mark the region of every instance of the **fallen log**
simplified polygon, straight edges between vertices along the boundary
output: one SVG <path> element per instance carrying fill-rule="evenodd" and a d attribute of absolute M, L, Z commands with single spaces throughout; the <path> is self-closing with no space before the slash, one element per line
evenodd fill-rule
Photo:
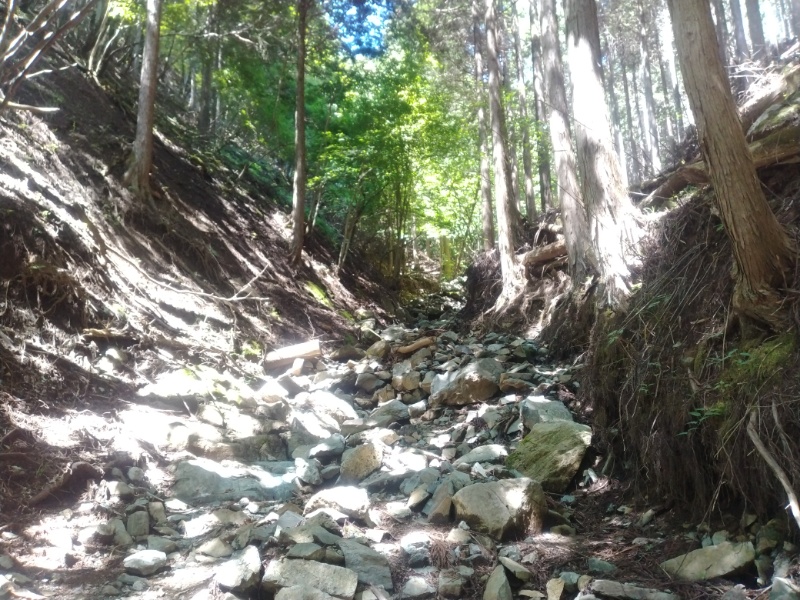
<path fill-rule="evenodd" d="M 800 153 L 800 126 L 793 126 L 777 130 L 766 137 L 751 143 L 749 147 L 756 169 L 787 163 L 796 162 Z M 690 185 L 704 185 L 710 182 L 704 161 L 698 161 L 689 165 L 683 166 L 674 172 L 657 188 L 639 203 L 639 208 L 658 207 Z"/>
<path fill-rule="evenodd" d="M 435 343 L 435 339 L 431 337 L 424 337 L 409 345 L 398 348 L 397 352 L 401 354 L 409 354 L 414 352 L 424 347 L 430 346 Z"/>
<path fill-rule="evenodd" d="M 779 76 L 755 96 L 747 101 L 739 110 L 739 114 L 743 129 L 747 135 L 751 127 L 768 108 L 800 88 L 800 65 L 794 65 Z"/>
<path fill-rule="evenodd" d="M 268 353 L 264 361 L 264 368 L 267 369 L 284 366 L 293 363 L 296 358 L 314 358 L 318 357 L 322 354 L 319 340 L 312 340 L 310 341 L 290 346 L 283 347 L 272 351 Z"/>
<path fill-rule="evenodd" d="M 543 246 L 538 246 L 527 252 L 521 258 L 521 263 L 526 266 L 531 266 L 549 261 L 567 254 L 567 250 L 564 238 Z"/>

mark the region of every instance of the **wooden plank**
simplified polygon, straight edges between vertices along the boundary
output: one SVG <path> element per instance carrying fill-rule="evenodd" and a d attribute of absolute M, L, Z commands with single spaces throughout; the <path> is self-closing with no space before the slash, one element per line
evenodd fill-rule
<path fill-rule="evenodd" d="M 264 368 L 268 369 L 291 364 L 298 358 L 315 358 L 322 355 L 319 339 L 305 342 L 280 348 L 272 351 L 267 354 L 264 363 Z"/>

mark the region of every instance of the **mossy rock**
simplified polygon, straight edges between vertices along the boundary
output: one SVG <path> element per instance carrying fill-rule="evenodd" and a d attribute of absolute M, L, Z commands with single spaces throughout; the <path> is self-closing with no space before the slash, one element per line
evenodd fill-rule
<path fill-rule="evenodd" d="M 540 482 L 545 491 L 555 493 L 564 492 L 576 473 L 591 442 L 592 434 L 591 428 L 585 425 L 568 421 L 537 423 L 521 442 L 516 450 L 509 455 L 506 465 Z"/>

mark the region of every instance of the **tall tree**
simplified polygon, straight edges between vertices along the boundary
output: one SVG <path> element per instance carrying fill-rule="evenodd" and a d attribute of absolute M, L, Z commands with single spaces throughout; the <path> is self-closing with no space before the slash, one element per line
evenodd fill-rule
<path fill-rule="evenodd" d="M 518 11 L 516 2 L 513 6 L 514 47 L 517 78 L 517 95 L 520 111 L 520 119 L 521 139 L 523 155 L 523 163 L 526 209 L 526 215 L 529 223 L 533 223 L 537 217 L 536 202 L 533 183 L 531 150 L 528 111 L 527 86 L 524 73 L 521 38 L 520 32 L 522 27 L 521 16 Z"/>
<path fill-rule="evenodd" d="M 578 170 L 580 174 L 582 196 L 586 210 L 605 303 L 610 306 L 623 305 L 629 291 L 629 257 L 639 235 L 624 185 L 619 163 L 614 154 L 608 110 L 605 104 L 596 100 L 603 97 L 599 28 L 595 0 L 567 0 L 567 45 L 572 87 L 573 107 L 577 145 Z"/>
<path fill-rule="evenodd" d="M 745 0 L 749 32 L 752 46 L 752 58 L 756 61 L 761 61 L 766 59 L 767 52 L 761 12 L 759 0 Z"/>
<path fill-rule="evenodd" d="M 570 274 L 577 283 L 581 283 L 585 277 L 594 271 L 595 263 L 590 244 L 589 228 L 585 212 L 582 205 L 580 189 L 578 185 L 575 154 L 572 144 L 569 126 L 569 116 L 564 79 L 564 71 L 560 54 L 556 13 L 556 0 L 542 0 L 541 19 L 543 66 L 550 108 L 549 123 L 553 150 L 555 158 L 559 200 L 564 224 L 565 241 L 567 246 Z"/>
<path fill-rule="evenodd" d="M 623 180 L 622 179 L 623 187 L 628 187 L 627 166 L 624 143 L 621 126 L 615 74 L 616 61 L 611 52 L 607 38 L 603 37 L 603 52 L 607 69 L 606 89 L 608 94 L 608 99 L 611 110 L 612 129 L 615 151 L 619 160 L 620 170 Z"/>
<path fill-rule="evenodd" d="M 672 0 L 674 34 L 687 95 L 695 117 L 700 145 L 715 191 L 716 203 L 725 228 L 732 244 L 738 270 L 733 305 L 741 315 L 759 323 L 773 327 L 786 327 L 786 322 L 782 318 L 780 289 L 784 287 L 793 270 L 795 253 L 793 245 L 771 210 L 763 194 L 730 91 L 725 70 L 713 45 L 716 38 L 708 3 L 695 0 Z"/>
<path fill-rule="evenodd" d="M 531 30 L 531 57 L 533 82 L 535 118 L 540 134 L 537 139 L 537 163 L 539 175 L 540 203 L 542 212 L 553 206 L 552 195 L 551 165 L 548 140 L 544 139 L 546 130 L 544 79 L 541 56 L 541 45 L 540 24 L 536 11 L 537 1 L 529 1 L 529 14 Z"/>
<path fill-rule="evenodd" d="M 301 258 L 304 240 L 305 224 L 305 202 L 307 178 L 306 167 L 306 144 L 305 121 L 306 116 L 305 101 L 305 80 L 306 42 L 308 15 L 312 0 L 297 0 L 297 47 L 296 80 L 295 133 L 295 169 L 293 183 L 293 236 L 291 254 L 291 263 L 298 264 Z"/>
<path fill-rule="evenodd" d="M 138 103 L 137 124 L 131 162 L 125 176 L 125 181 L 141 199 L 152 200 L 150 180 L 153 158 L 153 132 L 155 113 L 155 101 L 157 88 L 158 62 L 162 0 L 147 0 L 147 11 Z"/>
<path fill-rule="evenodd" d="M 749 54 L 745 31 L 743 16 L 741 8 L 740 0 L 729 0 L 734 32 L 735 52 L 736 62 L 740 64 L 748 58 Z"/>
<path fill-rule="evenodd" d="M 722 0 L 711 0 L 711 4 L 714 11 L 714 15 L 716 28 L 716 32 L 719 48 L 720 56 L 724 65 L 729 65 L 728 50 L 728 33 L 726 19 Z"/>
<path fill-rule="evenodd" d="M 790 4 L 790 15 L 793 35 L 798 39 L 800 39 L 800 0 L 789 0 Z"/>
<path fill-rule="evenodd" d="M 480 181 L 479 185 L 482 210 L 482 217 L 483 247 L 485 251 L 492 250 L 495 246 L 494 213 L 492 198 L 490 164 L 487 138 L 489 129 L 487 121 L 486 106 L 486 94 L 484 80 L 484 68 L 482 55 L 483 37 L 481 27 L 481 0 L 474 0 L 472 8 L 473 14 L 473 33 L 476 88 L 478 93 L 478 108 L 477 117 L 479 130 L 480 176 Z"/>
<path fill-rule="evenodd" d="M 649 15 L 645 3 L 639 0 L 640 35 L 639 39 L 640 45 L 639 82 L 642 87 L 643 95 L 641 108 L 643 119 L 642 125 L 643 129 L 642 133 L 645 140 L 645 147 L 648 153 L 647 161 L 652 173 L 658 173 L 661 169 L 658 123 L 656 117 L 656 106 L 652 78 L 652 68 L 650 54 L 648 29 Z"/>
<path fill-rule="evenodd" d="M 498 29 L 496 9 L 494 0 L 486 0 L 485 22 L 486 26 L 489 105 L 490 109 L 494 168 L 494 187 L 497 206 L 498 244 L 503 285 L 503 289 L 497 303 L 497 308 L 503 308 L 516 296 L 521 280 L 520 266 L 515 257 L 515 229 L 511 179 L 506 147 L 505 115 L 502 103 L 497 34 Z"/>

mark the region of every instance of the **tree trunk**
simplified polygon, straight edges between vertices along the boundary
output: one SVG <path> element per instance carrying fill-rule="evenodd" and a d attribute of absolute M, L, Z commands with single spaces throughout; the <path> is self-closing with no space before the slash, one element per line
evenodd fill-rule
<path fill-rule="evenodd" d="M 529 223 L 533 223 L 538 219 L 532 172 L 532 163 L 530 141 L 528 111 L 527 88 L 523 69 L 521 37 L 520 31 L 521 27 L 521 19 L 515 2 L 513 9 L 515 56 L 520 117 L 521 140 L 523 155 L 523 169 L 525 193 L 526 216 Z"/>
<path fill-rule="evenodd" d="M 606 87 L 608 92 L 608 97 L 611 108 L 612 130 L 614 145 L 614 149 L 618 158 L 623 187 L 628 188 L 628 181 L 627 162 L 625 152 L 624 141 L 622 135 L 617 93 L 616 92 L 616 80 L 614 71 L 616 64 L 606 37 L 603 37 L 603 49 L 606 60 L 608 78 Z"/>
<path fill-rule="evenodd" d="M 750 38 L 752 46 L 752 57 L 754 61 L 764 61 L 767 56 L 767 51 L 759 0 L 745 0 Z"/>
<path fill-rule="evenodd" d="M 653 27 L 654 35 L 654 41 L 657 55 L 661 84 L 666 107 L 665 116 L 665 126 L 667 141 L 667 146 L 670 154 L 674 154 L 677 140 L 681 138 L 682 133 L 679 129 L 677 132 L 674 124 L 673 115 L 679 122 L 681 119 L 680 115 L 681 111 L 680 98 L 679 94 L 675 105 L 675 98 L 673 94 L 673 86 L 667 55 L 663 46 L 658 23 L 656 22 Z"/>
<path fill-rule="evenodd" d="M 737 64 L 744 62 L 749 57 L 749 51 L 746 38 L 743 17 L 741 7 L 740 0 L 729 0 L 734 30 L 735 56 Z"/>
<path fill-rule="evenodd" d="M 541 211 L 545 212 L 553 205 L 551 183 L 551 168 L 549 146 L 546 136 L 547 132 L 544 88 L 544 80 L 541 56 L 541 36 L 539 32 L 539 21 L 536 14 L 536 2 L 532 0 L 529 4 L 529 12 L 531 28 L 531 56 L 533 79 L 535 118 L 541 133 L 537 138 L 537 163 L 539 175 L 540 201 Z"/>
<path fill-rule="evenodd" d="M 726 19 L 722 0 L 711 0 L 711 4 L 714 11 L 716 33 L 720 55 L 723 65 L 729 65 L 728 50 L 728 33 Z"/>
<path fill-rule="evenodd" d="M 560 203 L 564 225 L 564 232 L 569 258 L 569 272 L 576 284 L 580 284 L 596 267 L 590 244 L 589 228 L 585 212 L 582 205 L 576 170 L 576 161 L 569 129 L 569 115 L 563 74 L 564 72 L 559 48 L 556 14 L 556 0 L 542 0 L 541 20 L 543 64 L 550 108 L 550 131 L 555 159 Z"/>
<path fill-rule="evenodd" d="M 652 79 L 652 68 L 648 43 L 647 22 L 647 14 L 644 3 L 640 0 L 639 4 L 640 18 L 640 50 L 641 54 L 639 78 L 642 86 L 643 94 L 644 127 L 643 133 L 647 140 L 646 147 L 649 153 L 648 161 L 653 173 L 658 173 L 661 169 L 659 134 L 656 116 L 656 107 Z"/>
<path fill-rule="evenodd" d="M 158 68 L 158 54 L 162 0 L 147 0 L 146 26 L 138 102 L 137 124 L 131 164 L 125 176 L 125 181 L 140 199 L 151 201 L 150 175 L 153 159 L 153 134 Z"/>
<path fill-rule="evenodd" d="M 485 251 L 491 251 L 495 246 L 494 211 L 492 199 L 489 151 L 487 142 L 488 128 L 486 109 L 486 92 L 483 78 L 484 70 L 482 53 L 483 37 L 481 33 L 481 11 L 480 0 L 473 0 L 473 29 L 476 85 L 478 93 L 478 109 L 477 118 L 479 130 L 480 175 L 480 189 L 482 212 L 483 247 Z"/>
<path fill-rule="evenodd" d="M 572 87 L 573 108 L 577 143 L 578 170 L 581 178 L 581 195 L 585 204 L 605 304 L 614 307 L 623 305 L 629 292 L 629 255 L 639 236 L 622 178 L 621 170 L 614 154 L 608 112 L 604 103 L 596 100 L 603 97 L 599 29 L 595 0 L 567 0 L 567 45 Z"/>
<path fill-rule="evenodd" d="M 293 264 L 298 264 L 301 259 L 304 240 L 305 222 L 305 203 L 307 176 L 306 169 L 305 103 L 305 66 L 307 19 L 311 0 L 297 0 L 298 25 L 297 34 L 296 93 L 295 132 L 295 168 L 293 184 L 293 238 L 290 259 Z"/>
<path fill-rule="evenodd" d="M 485 16 L 487 43 L 488 83 L 494 166 L 494 183 L 497 206 L 498 242 L 503 288 L 496 306 L 501 309 L 516 296 L 521 279 L 521 273 L 514 254 L 515 248 L 513 213 L 509 164 L 506 154 L 504 113 L 501 95 L 500 68 L 497 49 L 497 19 L 494 0 L 486 0 L 486 11 Z"/>
<path fill-rule="evenodd" d="M 630 179 L 635 183 L 639 183 L 643 178 L 643 173 L 642 164 L 639 157 L 639 148 L 636 142 L 635 130 L 630 90 L 628 80 L 628 75 L 624 60 L 620 62 L 622 67 L 621 71 L 625 101 L 625 106 L 628 138 L 631 156 L 631 163 L 632 163 Z"/>
<path fill-rule="evenodd" d="M 714 39 L 713 24 L 708 4 L 694 0 L 673 0 L 673 25 L 683 77 L 692 110 L 695 116 L 700 144 L 715 191 L 716 202 L 724 225 L 732 244 L 738 270 L 738 277 L 733 303 L 736 310 L 749 320 L 775 328 L 786 326 L 779 290 L 785 287 L 792 274 L 795 251 L 787 235 L 773 214 L 763 194 L 728 85 L 726 73 L 717 53 L 711 45 Z"/>
<path fill-rule="evenodd" d="M 800 39 L 800 0 L 790 0 L 791 23 L 792 27 L 792 32 L 796 39 Z"/>

